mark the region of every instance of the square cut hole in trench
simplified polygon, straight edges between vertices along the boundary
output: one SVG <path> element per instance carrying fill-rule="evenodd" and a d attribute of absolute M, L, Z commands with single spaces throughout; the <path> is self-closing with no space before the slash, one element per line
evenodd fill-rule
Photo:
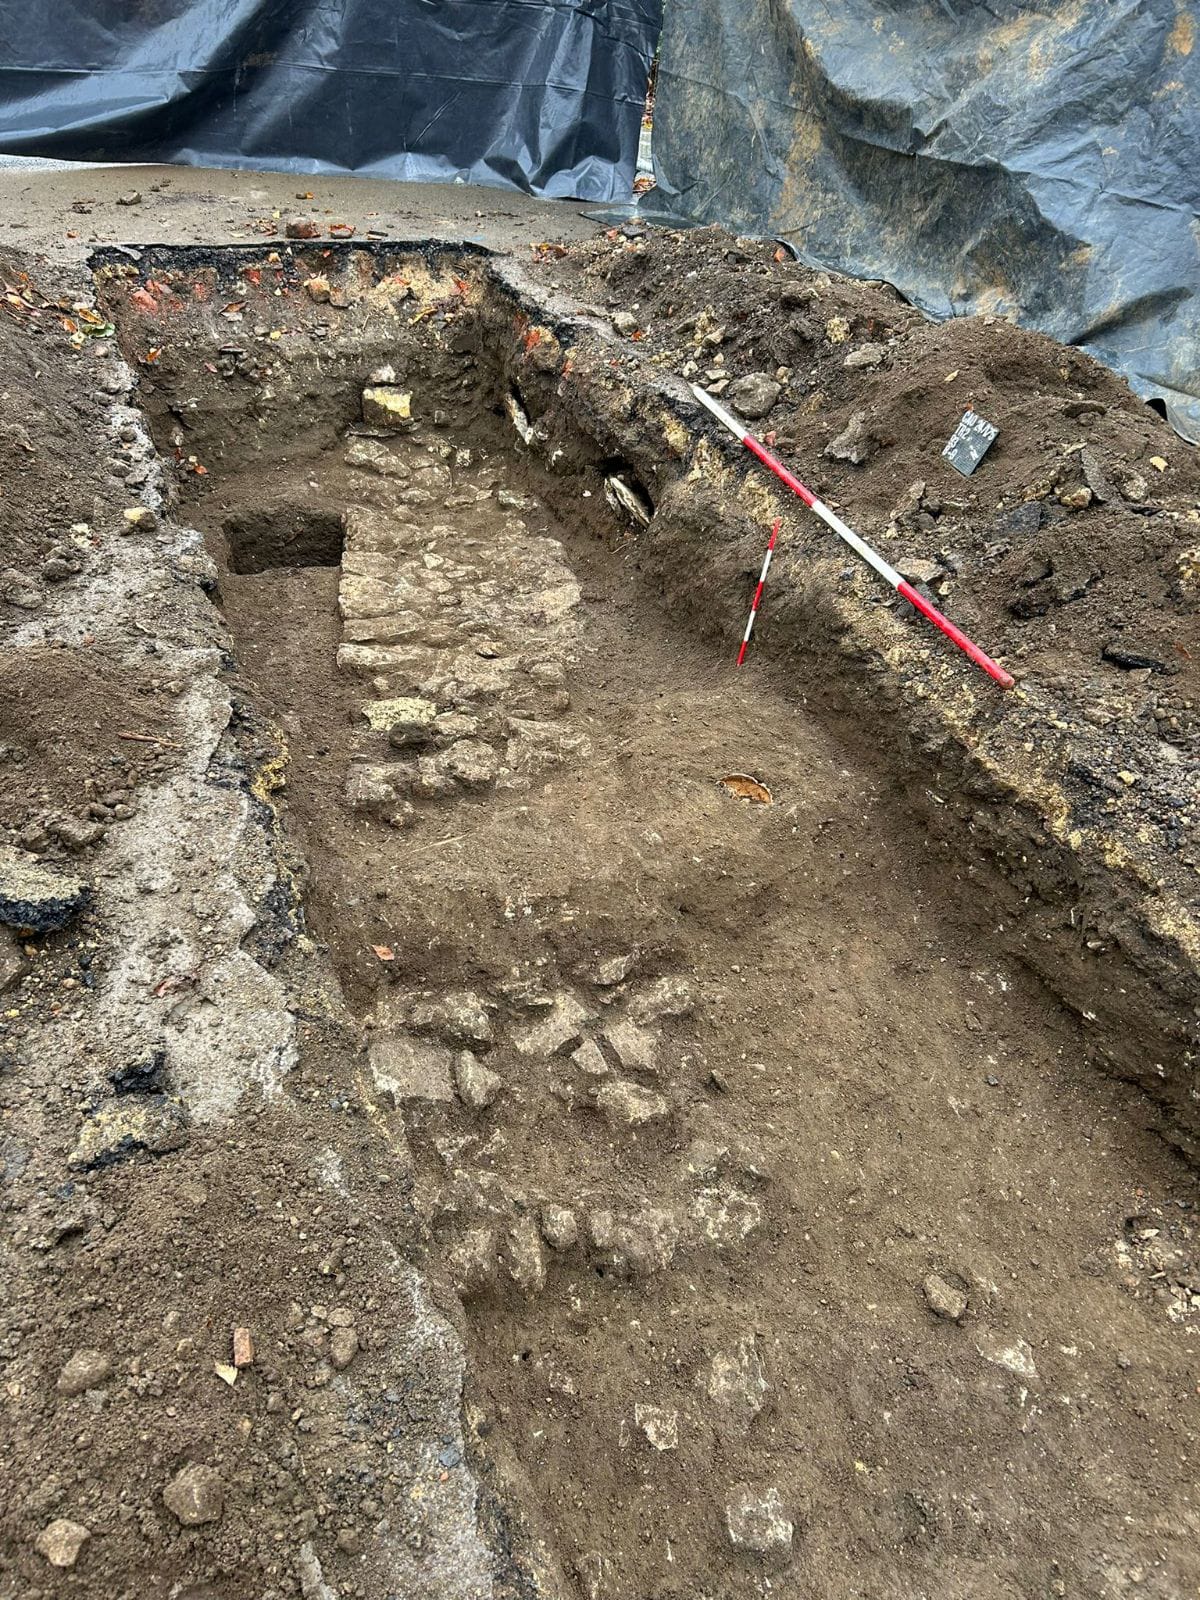
<path fill-rule="evenodd" d="M 221 529 L 226 542 L 228 568 L 234 574 L 251 575 L 282 567 L 338 567 L 342 561 L 344 537 L 343 519 L 338 512 L 298 503 L 285 501 L 272 505 L 234 512 L 225 519 Z"/>

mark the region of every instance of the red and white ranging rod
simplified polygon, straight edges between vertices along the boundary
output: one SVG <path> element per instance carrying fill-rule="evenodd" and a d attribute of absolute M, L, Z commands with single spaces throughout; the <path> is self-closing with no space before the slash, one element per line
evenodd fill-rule
<path fill-rule="evenodd" d="M 753 598 L 749 617 L 735 665 L 739 667 L 743 664 L 766 581 L 780 527 L 780 519 L 776 518 L 773 526 L 758 584 Z"/>
<path fill-rule="evenodd" d="M 940 630 L 984 672 L 1004 689 L 1015 685 L 1012 676 L 971 640 L 935 606 L 927 600 L 869 545 L 820 500 L 708 393 L 696 385 L 691 385 L 694 395 L 739 441 L 753 455 L 796 495 L 899 594 Z"/>

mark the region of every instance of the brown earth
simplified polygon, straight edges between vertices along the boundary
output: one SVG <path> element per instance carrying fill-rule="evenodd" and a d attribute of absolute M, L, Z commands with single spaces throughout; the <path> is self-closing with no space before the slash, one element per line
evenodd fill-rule
<path fill-rule="evenodd" d="M 628 317 L 638 358 L 704 385 L 730 405 L 726 384 L 755 371 L 782 382 L 768 414 L 749 423 L 808 485 L 850 519 L 894 563 L 926 562 L 939 575 L 927 579 L 953 616 L 1023 677 L 1035 675 L 1102 719 L 1105 699 L 1143 659 L 1156 680 L 1151 717 L 1161 738 L 1193 751 L 1199 729 L 1195 556 L 1181 575 L 1181 556 L 1200 542 L 1200 469 L 1195 456 L 1122 381 L 1082 353 L 989 316 L 932 324 L 888 287 L 802 269 L 769 243 L 737 240 L 713 228 L 675 234 L 631 228 L 558 251 L 533 250 L 530 271 L 607 313 Z M 939 455 L 967 408 L 997 425 L 1000 433 L 974 477 L 962 478 Z M 832 459 L 824 452 L 862 414 L 861 461 Z"/>
<path fill-rule="evenodd" d="M 98 903 L 72 930 L 31 942 L 4 1021 L 5 1397 L 0 1594 L 164 1597 L 581 1595 L 595 1600 L 744 1595 L 1177 1596 L 1195 1587 L 1194 1182 L 1140 1091 L 1097 1075 L 1089 1026 L 1024 966 L 977 866 L 925 827 L 885 748 L 854 717 L 819 715 L 780 671 L 730 668 L 755 562 L 685 619 L 656 603 L 654 552 L 605 505 L 605 452 L 568 454 L 553 474 L 517 451 L 485 351 L 455 331 L 479 284 L 470 261 L 416 279 L 412 295 L 339 314 L 289 290 L 289 310 L 229 285 L 222 269 L 189 264 L 151 339 L 125 293 L 167 265 L 106 289 L 171 486 L 159 529 L 116 532 L 146 449 L 116 432 L 123 469 L 81 512 L 47 471 L 21 540 L 60 539 L 81 516 L 92 523 L 78 573 L 38 585 L 39 607 L 9 610 L 0 799 L 9 839 L 95 875 Z M 1002 437 L 956 507 L 906 512 L 904 554 L 964 558 L 936 587 L 1031 679 L 1065 672 L 1104 713 L 1132 675 L 1099 657 L 1118 605 L 1170 673 L 1138 668 L 1162 738 L 1187 757 L 1187 594 L 1175 581 L 1194 470 L 1149 414 L 1071 352 L 1065 394 L 1100 394 L 1109 409 L 1085 419 L 1109 472 L 1163 449 L 1150 510 L 1040 506 L 1051 579 L 1102 542 L 1103 570 L 1080 595 L 1019 618 L 1020 563 L 987 556 L 994 502 L 1022 503 L 1071 430 L 1013 411 L 1035 375 L 1045 415 L 1052 358 L 1004 369 L 1011 330 L 925 329 L 896 307 L 905 346 L 865 380 L 892 438 L 863 469 L 824 463 L 816 484 L 877 534 L 966 401 L 905 413 L 900 361 L 951 357 Z M 665 242 L 659 290 L 635 267 L 639 313 L 695 267 L 693 310 L 807 278 L 730 241 Z M 62 455 L 98 461 L 102 439 L 78 396 L 109 363 L 20 329 L 9 388 L 35 383 L 26 340 L 46 343 Z M 194 1031 L 214 1007 L 291 1018 L 295 1065 L 245 1080 L 246 1049 L 196 1057 Z M 359 388 L 393 345 L 414 398 L 415 430 L 381 439 L 357 424 Z M 832 437 L 856 402 L 838 352 L 815 341 L 805 370 L 825 398 L 806 425 Z M 188 1462 L 216 1469 L 220 1516 L 184 1527 L 162 1493 Z M 538 267 L 592 299 L 599 265 L 638 253 L 619 238 Z M 429 703 L 437 731 L 415 739 L 366 725 L 362 707 L 398 696 Z M 73 1568 L 53 1569 L 33 1542 L 55 1517 L 90 1530 Z M 761 1503 L 766 1555 L 733 1544 L 728 1511 L 741 1494 Z M 61 1367 L 84 1348 L 112 1367 L 78 1395 L 62 1392 Z M 102 838 L 71 852 L 54 825 L 95 805 Z M 278 992 L 208 975 L 242 947 Z M 290 539 L 336 563 L 329 527 L 345 530 L 341 564 L 275 565 Z M 820 313 L 847 315 L 873 288 L 828 282 Z M 737 335 L 747 371 L 783 333 L 770 323 Z M 719 780 L 740 771 L 768 785 L 771 806 L 735 799 Z M 234 1327 L 252 1331 L 255 1360 L 228 1383 Z M 232 846 L 201 806 L 239 807 Z M 243 895 L 249 909 L 226 935 L 220 906 Z M 101 1159 L 80 1159 L 80 1137 L 99 1127 Z M 666 352 L 649 318 L 638 356 Z M 162 795 L 194 768 L 178 812 Z M 34 542 L 4 559 L 26 572 Z"/>

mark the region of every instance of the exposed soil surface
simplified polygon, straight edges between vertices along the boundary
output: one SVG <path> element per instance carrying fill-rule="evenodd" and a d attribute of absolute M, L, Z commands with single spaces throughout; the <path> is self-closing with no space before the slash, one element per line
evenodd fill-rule
<path fill-rule="evenodd" d="M 382 279 L 346 325 L 272 366 L 272 325 L 338 320 L 310 291 L 268 321 L 270 280 L 236 300 L 210 271 L 109 283 L 158 455 L 118 392 L 106 439 L 84 420 L 72 455 L 121 461 L 94 496 L 77 572 L 36 581 L 37 605 L 8 605 L 0 816 L 9 840 L 51 870 L 86 873 L 94 901 L 70 928 L 13 938 L 1 1088 L 6 1428 L 0 1441 L 0 1595 L 166 1599 L 1179 1596 L 1197 1587 L 1194 1332 L 1199 1294 L 1192 1171 L 1163 1143 L 1141 1092 L 1096 1072 L 1088 1026 L 1016 959 L 973 859 L 957 857 L 916 815 L 886 753 L 852 719 L 818 718 L 777 673 L 731 670 L 737 637 L 717 642 L 657 604 L 601 448 L 565 455 L 552 474 L 516 445 L 530 424 L 457 310 L 477 293 L 474 263 Z M 1138 673 L 1145 692 L 1188 682 L 1178 577 L 1188 466 L 1156 474 L 1152 511 L 1036 502 L 1056 573 L 1087 548 L 1081 529 L 1116 516 L 1131 612 L 1156 667 L 1116 667 L 1098 655 L 1116 604 L 1116 560 L 1077 599 L 1047 601 L 1052 647 L 1011 609 L 1023 583 L 989 556 L 982 514 L 1062 453 L 1054 429 L 1000 435 L 996 479 L 970 481 L 956 507 L 921 499 L 896 524 L 946 575 L 928 580 L 1033 673 Z M 1103 448 L 1157 451 L 1154 418 L 1066 351 L 1071 383 L 1110 407 L 1085 414 Z M 831 463 L 816 486 L 886 523 L 888 473 Z M 543 269 L 588 286 L 641 241 L 611 240 Z M 964 404 L 960 395 L 926 438 L 889 423 L 912 474 Z M 750 253 L 725 240 L 719 294 L 740 304 Z M 117 357 L 69 356 L 49 340 L 64 392 Z M 1162 700 L 1164 740 L 1188 760 L 1184 695 Z M 686 245 L 671 244 L 659 277 L 621 295 L 657 306 Z M 843 354 L 813 354 L 822 428 Z M 122 514 L 165 472 L 169 500 L 149 523 Z M 926 359 L 951 331 L 890 323 Z M 986 330 L 943 352 L 990 369 Z M 16 395 L 35 381 L 25 345 L 1 380 Z M 32 531 L 4 558 L 27 573 Z"/>
<path fill-rule="evenodd" d="M 701 384 L 744 418 L 812 488 L 873 539 L 903 574 L 930 586 L 959 621 L 1019 672 L 1052 683 L 1097 721 L 1108 715 L 1105 699 L 1127 691 L 1129 672 L 1149 672 L 1152 692 L 1145 714 L 1160 737 L 1194 752 L 1200 687 L 1196 618 L 1200 579 L 1200 471 L 1196 457 L 1127 386 L 1089 357 L 989 316 L 932 324 L 888 287 L 800 268 L 772 246 L 708 229 L 676 234 L 634 227 L 593 241 L 533 251 L 531 270 L 614 316 L 641 358 Z M 942 460 L 941 451 L 968 408 L 999 427 L 999 435 L 974 475 L 964 479 Z"/>

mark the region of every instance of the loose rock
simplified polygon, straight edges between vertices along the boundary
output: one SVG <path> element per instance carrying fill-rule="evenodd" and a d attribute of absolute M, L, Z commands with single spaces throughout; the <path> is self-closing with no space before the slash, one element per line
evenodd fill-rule
<path fill-rule="evenodd" d="M 286 237 L 298 239 L 312 239 L 319 238 L 321 234 L 320 224 L 313 219 L 300 216 L 292 216 L 286 220 L 284 232 Z"/>
<path fill-rule="evenodd" d="M 515 1034 L 513 1041 L 515 1047 L 522 1055 L 547 1057 L 562 1053 L 580 1043 L 583 1027 L 593 1019 L 593 1013 L 587 1010 L 572 994 L 562 993 L 555 996 L 549 1013 Z"/>
<path fill-rule="evenodd" d="M 781 385 L 765 372 L 755 372 L 738 379 L 729 388 L 728 397 L 734 409 L 747 419 L 758 419 L 766 416 L 777 402 L 782 391 Z"/>
<path fill-rule="evenodd" d="M 499 760 L 495 751 L 491 746 L 479 740 L 463 739 L 456 742 L 436 760 L 440 770 L 448 777 L 462 784 L 468 789 L 480 790 L 489 787 L 495 780 L 499 766 Z"/>
<path fill-rule="evenodd" d="M 5 992 L 15 986 L 29 970 L 29 960 L 13 934 L 4 931 L 0 936 L 0 993 Z"/>
<path fill-rule="evenodd" d="M 169 1483 L 163 1493 L 164 1503 L 183 1526 L 195 1526 L 219 1520 L 223 1511 L 224 1489 L 221 1476 L 214 1467 L 190 1462 Z"/>
<path fill-rule="evenodd" d="M 681 975 L 666 975 L 659 978 L 647 989 L 635 995 L 630 1003 L 629 1014 L 636 1021 L 643 1024 L 685 1017 L 694 1011 L 696 1002 L 694 987 L 689 979 Z"/>
<path fill-rule="evenodd" d="M 300 1585 L 302 1600 L 338 1600 L 336 1591 L 325 1581 L 322 1566 L 312 1544 L 306 1541 L 300 1546 L 296 1559 L 296 1570 Z"/>
<path fill-rule="evenodd" d="M 412 1008 L 412 1022 L 414 1027 L 426 1032 L 432 1032 L 451 1042 L 486 1045 L 493 1039 L 491 1023 L 481 998 L 472 991 L 453 991 L 434 1001 L 420 1002 Z"/>
<path fill-rule="evenodd" d="M 330 1337 L 329 1349 L 331 1365 L 337 1370 L 343 1370 L 351 1364 L 359 1349 L 359 1341 L 357 1331 L 351 1326 L 339 1326 L 334 1329 Z"/>
<path fill-rule="evenodd" d="M 622 982 L 629 974 L 636 962 L 637 957 L 633 953 L 606 958 L 597 963 L 591 972 L 591 980 L 599 987 L 612 987 Z"/>
<path fill-rule="evenodd" d="M 509 1232 L 506 1242 L 506 1266 L 511 1278 L 521 1292 L 528 1295 L 538 1292 L 544 1287 L 546 1279 L 546 1261 L 539 1232 L 530 1218 L 522 1218 Z"/>
<path fill-rule="evenodd" d="M 391 385 L 378 385 L 364 389 L 362 396 L 362 412 L 364 422 L 373 426 L 400 431 L 408 429 L 411 425 L 411 394 Z"/>
<path fill-rule="evenodd" d="M 930 1273 L 924 1280 L 922 1288 L 929 1309 L 938 1317 L 956 1322 L 960 1321 L 968 1308 L 968 1298 L 966 1294 L 936 1273 Z"/>
<path fill-rule="evenodd" d="M 67 1519 L 56 1519 L 40 1531 L 35 1542 L 35 1548 L 52 1566 L 62 1569 L 73 1568 L 84 1543 L 90 1538 L 90 1531 L 82 1525 Z"/>
<path fill-rule="evenodd" d="M 455 1082 L 460 1100 L 469 1110 L 482 1111 L 492 1104 L 503 1085 L 500 1075 L 480 1063 L 471 1051 L 462 1051 L 457 1058 L 455 1066 Z"/>
<path fill-rule="evenodd" d="M 555 1205 L 548 1205 L 542 1208 L 540 1221 L 543 1236 L 552 1249 L 560 1251 L 568 1249 L 577 1242 L 578 1234 L 578 1224 L 575 1212 L 567 1208 Z"/>
<path fill-rule="evenodd" d="M 739 1341 L 735 1355 L 719 1352 L 712 1357 L 704 1385 L 710 1399 L 737 1431 L 744 1432 L 762 1409 L 768 1386 L 762 1361 L 753 1340 L 749 1338 Z"/>
<path fill-rule="evenodd" d="M 385 699 L 366 703 L 363 708 L 363 714 L 371 728 L 376 731 L 387 731 L 395 744 L 416 743 L 420 734 L 426 739 L 430 736 L 437 711 L 436 703 L 423 698 L 410 696 Z M 393 736 L 396 729 L 403 730 L 400 738 Z"/>
<path fill-rule="evenodd" d="M 778 1490 L 773 1486 L 762 1492 L 755 1492 L 747 1483 L 733 1486 L 726 1508 L 726 1524 L 731 1545 L 736 1549 L 756 1555 L 768 1561 L 782 1562 L 790 1559 L 792 1553 L 793 1523 L 785 1514 Z"/>
<path fill-rule="evenodd" d="M 845 429 L 826 446 L 824 453 L 827 457 L 859 465 L 865 463 L 873 452 L 876 442 L 868 426 L 866 412 L 858 412 L 853 414 Z"/>
<path fill-rule="evenodd" d="M 843 364 L 847 368 L 853 369 L 866 368 L 875 368 L 882 364 L 886 356 L 886 348 L 880 344 L 868 343 L 857 348 L 846 357 Z"/>
<path fill-rule="evenodd" d="M 396 1100 L 419 1099 L 450 1101 L 455 1097 L 451 1082 L 452 1056 L 448 1049 L 430 1042 L 398 1035 L 377 1038 L 370 1046 L 369 1059 L 373 1077 L 377 1086 Z"/>
<path fill-rule="evenodd" d="M 631 1021 L 624 1019 L 606 1026 L 603 1036 L 615 1055 L 621 1067 L 628 1071 L 640 1071 L 650 1074 L 657 1072 L 655 1036 Z"/>
<path fill-rule="evenodd" d="M 63 1368 L 56 1383 L 57 1392 L 69 1397 L 77 1396 L 85 1391 L 101 1387 L 112 1374 L 112 1362 L 108 1355 L 97 1350 L 83 1349 L 72 1355 Z"/>
<path fill-rule="evenodd" d="M 633 1127 L 666 1116 L 668 1109 L 667 1101 L 661 1095 L 624 1080 L 615 1079 L 602 1085 L 596 1096 L 596 1107 L 612 1122 Z"/>
<path fill-rule="evenodd" d="M 661 1452 L 677 1449 L 679 1440 L 678 1411 L 641 1403 L 636 1403 L 635 1408 L 635 1422 L 653 1449 Z"/>
<path fill-rule="evenodd" d="M 593 1039 L 586 1039 L 572 1052 L 571 1059 L 580 1072 L 593 1079 L 599 1079 L 607 1076 L 610 1071 L 609 1065 L 599 1047 Z"/>
<path fill-rule="evenodd" d="M 976 1347 L 980 1355 L 990 1363 L 1003 1367 L 1026 1382 L 1036 1382 L 1038 1375 L 1031 1348 L 1023 1338 L 1006 1339 L 988 1330 L 982 1330 L 976 1339 Z"/>
<path fill-rule="evenodd" d="M 938 581 L 946 576 L 946 570 L 939 562 L 905 557 L 896 563 L 900 575 L 911 583 L 928 585 Z"/>
<path fill-rule="evenodd" d="M 459 1294 L 465 1298 L 482 1292 L 495 1283 L 498 1265 L 494 1233 L 490 1228 L 479 1226 L 469 1230 L 449 1254 L 448 1264 Z"/>

